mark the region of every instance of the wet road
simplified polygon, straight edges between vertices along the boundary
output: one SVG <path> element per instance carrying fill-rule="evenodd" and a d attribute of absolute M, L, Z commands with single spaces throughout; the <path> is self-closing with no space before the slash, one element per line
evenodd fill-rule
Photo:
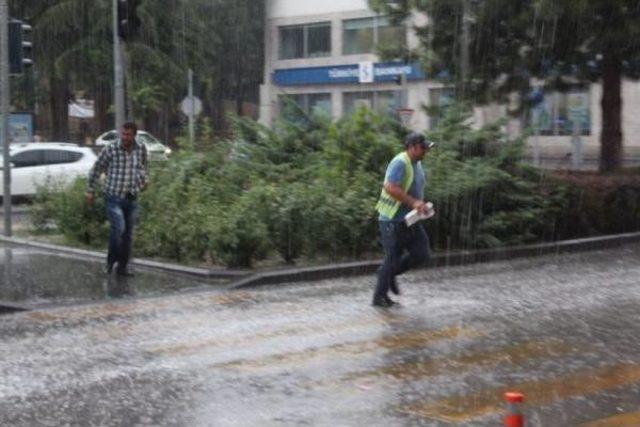
<path fill-rule="evenodd" d="M 55 255 L 46 250 L 0 244 L 0 304 L 4 301 L 34 308 L 43 308 L 68 304 L 78 304 L 96 301 L 141 296 L 156 296 L 177 292 L 196 291 L 200 289 L 208 289 L 225 281 L 210 279 L 195 279 L 189 276 L 169 275 L 162 271 L 140 268 L 136 269 L 136 277 L 130 280 L 116 280 L 115 276 L 110 277 L 103 274 L 104 261 L 96 259 L 85 259 L 72 255 Z"/>
<path fill-rule="evenodd" d="M 236 291 L 209 285 L 209 291 L 152 298 L 112 298 L 104 302 L 53 308 L 0 316 L 0 426 L 54 425 L 111 426 L 152 425 L 181 426 L 270 426 L 274 425 L 363 426 L 439 425 L 498 426 L 505 411 L 501 396 L 506 389 L 525 392 L 527 426 L 640 426 L 640 285 L 640 243 L 616 249 L 469 266 L 416 271 L 400 278 L 402 308 L 380 311 L 369 306 L 373 276 Z M 97 273 L 84 278 L 88 287 L 99 280 Z"/>

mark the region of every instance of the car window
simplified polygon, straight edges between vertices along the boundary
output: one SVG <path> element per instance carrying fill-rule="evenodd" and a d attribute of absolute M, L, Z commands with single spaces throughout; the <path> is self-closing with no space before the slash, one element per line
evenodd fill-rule
<path fill-rule="evenodd" d="M 44 161 L 44 150 L 30 150 L 17 153 L 11 157 L 11 163 L 13 163 L 15 168 L 27 167 L 38 166 L 42 165 Z"/>
<path fill-rule="evenodd" d="M 118 137 L 117 136 L 116 132 L 109 132 L 102 138 L 105 140 L 114 140 Z"/>
<path fill-rule="evenodd" d="M 136 137 L 137 140 L 145 144 L 150 144 L 154 142 L 151 138 L 144 134 L 138 134 Z"/>
<path fill-rule="evenodd" d="M 50 150 L 44 150 L 44 163 L 49 165 L 56 164 L 72 163 L 77 161 L 82 157 L 82 153 L 72 151 L 62 150 L 48 149 Z"/>

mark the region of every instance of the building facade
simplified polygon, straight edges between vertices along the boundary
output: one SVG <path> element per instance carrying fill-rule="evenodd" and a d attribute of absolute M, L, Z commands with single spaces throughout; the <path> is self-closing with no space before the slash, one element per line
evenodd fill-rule
<path fill-rule="evenodd" d="M 419 43 L 410 28 L 425 18 L 415 17 L 412 22 L 402 25 L 394 25 L 385 17 L 377 15 L 369 9 L 366 0 L 268 0 L 267 7 L 265 45 L 265 77 L 261 92 L 261 122 L 269 124 L 277 116 L 285 113 L 287 103 L 292 103 L 304 113 L 321 112 L 335 119 L 344 116 L 360 106 L 365 106 L 385 113 L 396 114 L 398 110 L 419 110 L 422 105 L 427 105 L 430 88 L 437 89 L 439 85 L 428 80 L 419 64 L 402 61 L 380 62 L 375 47 L 381 43 L 414 47 Z M 410 126 L 419 129 L 429 127 L 428 118 L 423 114 L 414 113 L 408 118 Z"/>
<path fill-rule="evenodd" d="M 321 112 L 335 119 L 345 115 L 362 105 L 390 114 L 397 114 L 398 110 L 414 110 L 406 125 L 417 130 L 431 129 L 437 122 L 437 118 L 427 116 L 421 107 L 447 104 L 452 98 L 452 91 L 425 74 L 419 64 L 405 61 L 381 62 L 375 51 L 378 44 L 406 45 L 411 50 L 420 44 L 411 28 L 427 24 L 428 16 L 416 15 L 402 25 L 395 25 L 370 10 L 366 0 L 267 0 L 265 47 L 265 75 L 260 94 L 260 121 L 268 125 L 291 106 L 305 114 Z M 510 121 L 506 128 L 512 136 L 518 134 L 525 126 L 537 125 L 537 133 L 528 140 L 531 152 L 542 157 L 576 155 L 577 143 L 581 157 L 594 159 L 598 156 L 601 125 L 601 84 L 573 86 L 568 92 L 560 93 L 540 91 L 538 105 L 530 117 Z M 640 127 L 640 116 L 636 113 L 640 107 L 640 85 L 626 80 L 623 87 L 623 126 L 625 151 L 628 155 L 640 157 L 640 141 L 636 136 Z M 480 124 L 507 116 L 508 106 L 493 106 L 475 109 L 476 122 Z"/>

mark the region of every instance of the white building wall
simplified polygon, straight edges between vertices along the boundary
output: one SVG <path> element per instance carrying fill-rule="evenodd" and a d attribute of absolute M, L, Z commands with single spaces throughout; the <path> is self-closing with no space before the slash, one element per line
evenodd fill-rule
<path fill-rule="evenodd" d="M 268 16 L 271 18 L 285 18 L 303 16 L 311 16 L 329 13 L 338 13 L 361 10 L 368 10 L 368 4 L 367 0 L 268 0 Z"/>
<path fill-rule="evenodd" d="M 343 115 L 343 92 L 378 90 L 399 90 L 399 86 L 393 83 L 323 85 L 290 86 L 279 88 L 272 85 L 272 75 L 275 69 L 283 69 L 354 64 L 364 61 L 379 61 L 375 54 L 351 55 L 342 55 L 342 20 L 374 16 L 366 0 L 267 0 L 267 23 L 265 31 L 265 70 L 264 83 L 261 89 L 261 123 L 270 124 L 277 113 L 278 94 L 293 94 L 327 92 L 332 94 L 332 116 L 337 119 Z M 331 21 L 331 57 L 278 60 L 278 26 L 311 23 L 323 21 Z M 625 152 L 640 156 L 640 114 L 640 82 L 623 81 L 623 129 Z M 421 107 L 430 103 L 429 88 L 442 87 L 434 81 L 408 81 L 407 105 L 415 110 L 409 126 L 415 129 L 428 129 L 430 119 L 422 112 Z M 602 126 L 600 101 L 602 89 L 600 84 L 592 84 L 590 90 L 591 134 L 581 137 L 585 158 L 597 157 L 600 145 L 599 139 Z M 536 142 L 533 137 L 529 140 L 530 146 L 538 143 L 543 155 L 561 156 L 572 152 L 571 136 L 540 136 Z M 506 112 L 505 106 L 494 106 L 486 108 L 477 108 L 474 115 L 478 124 L 504 117 Z M 510 120 L 507 129 L 512 135 L 522 130 L 522 124 L 517 120 Z M 415 15 L 407 26 L 424 25 L 429 19 L 423 15 Z M 413 31 L 409 30 L 407 39 L 410 47 L 419 47 L 419 41 Z"/>
<path fill-rule="evenodd" d="M 367 61 L 379 62 L 379 58 L 373 53 L 350 55 L 343 55 L 342 34 L 342 24 L 344 20 L 377 16 L 369 9 L 367 0 L 267 0 L 267 23 L 265 31 L 265 68 L 264 83 L 261 88 L 261 107 L 260 122 L 270 124 L 277 114 L 278 96 L 284 94 L 332 93 L 332 116 L 337 119 L 343 115 L 343 103 L 342 94 L 346 92 L 369 91 L 399 91 L 401 87 L 392 82 L 378 82 L 370 84 L 333 84 L 278 87 L 272 83 L 272 77 L 275 70 L 298 68 L 336 66 L 354 64 Z M 292 59 L 279 60 L 279 27 L 331 21 L 331 56 L 327 57 Z M 428 85 L 426 81 L 407 81 L 407 106 L 416 110 L 410 124 L 418 128 L 428 128 L 428 118 L 419 110 L 421 105 L 428 102 Z M 419 40 L 410 29 L 412 24 L 408 24 L 407 43 L 412 48 L 419 46 Z M 423 15 L 416 15 L 413 22 L 422 25 L 427 21 Z"/>

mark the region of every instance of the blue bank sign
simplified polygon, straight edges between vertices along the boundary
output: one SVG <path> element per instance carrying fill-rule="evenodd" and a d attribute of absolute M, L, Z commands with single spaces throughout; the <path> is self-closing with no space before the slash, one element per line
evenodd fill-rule
<path fill-rule="evenodd" d="M 371 80 L 363 80 L 363 76 L 368 68 L 364 62 L 360 64 L 354 64 L 335 66 L 286 69 L 275 70 L 273 74 L 273 84 L 280 86 L 292 86 L 326 84 L 346 84 L 363 82 L 371 82 Z M 408 80 L 423 80 L 427 77 L 417 63 L 408 64 L 391 62 L 393 63 L 373 63 L 373 82 L 391 82 L 396 81 L 398 77 L 404 74 Z"/>

